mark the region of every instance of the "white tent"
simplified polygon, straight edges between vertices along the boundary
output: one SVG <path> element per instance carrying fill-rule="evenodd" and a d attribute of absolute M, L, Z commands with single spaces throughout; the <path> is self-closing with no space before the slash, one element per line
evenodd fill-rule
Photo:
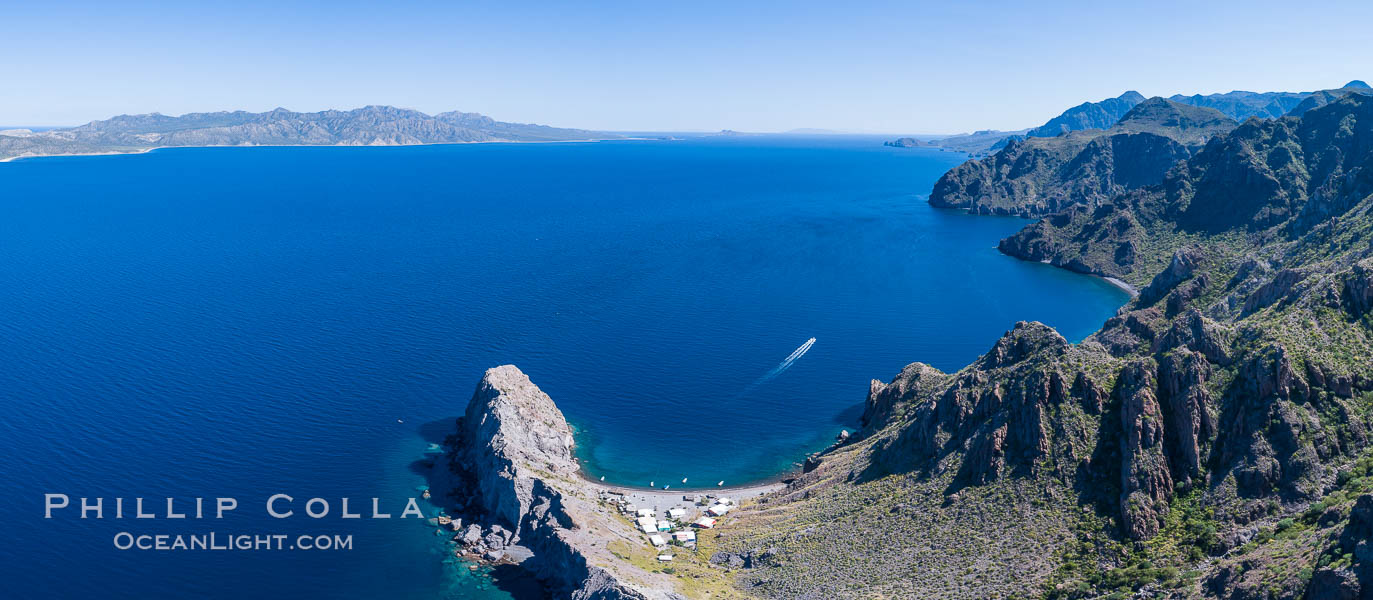
<path fill-rule="evenodd" d="M 667 544 L 662 536 L 655 534 L 649 537 L 649 540 L 652 545 L 656 547 L 661 547 Z"/>
<path fill-rule="evenodd" d="M 651 517 L 655 516 L 655 512 L 651 509 L 646 508 L 642 509 L 638 509 L 636 513 L 638 517 Z"/>
<path fill-rule="evenodd" d="M 722 516 L 728 513 L 731 507 L 723 504 L 715 504 L 710 506 L 707 510 L 708 513 L 714 516 Z"/>
<path fill-rule="evenodd" d="M 657 531 L 657 521 L 651 517 L 642 517 L 637 520 L 637 523 L 642 530 L 646 533 L 653 533 Z"/>
<path fill-rule="evenodd" d="M 673 508 L 668 511 L 669 516 L 674 519 L 678 519 L 682 517 L 686 514 L 686 510 L 682 508 Z"/>
<path fill-rule="evenodd" d="M 697 526 L 704 528 L 710 528 L 714 526 L 717 520 L 712 518 L 703 516 L 694 523 Z"/>

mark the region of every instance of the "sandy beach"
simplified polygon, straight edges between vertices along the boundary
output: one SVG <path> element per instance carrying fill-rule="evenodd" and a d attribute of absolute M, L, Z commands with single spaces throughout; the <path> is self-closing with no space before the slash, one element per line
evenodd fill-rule
<path fill-rule="evenodd" d="M 123 151 L 108 151 L 84 153 L 26 154 L 0 158 L 0 163 L 10 162 L 14 160 L 49 157 L 102 156 L 141 154 L 160 149 L 177 148 L 223 148 L 308 147 L 320 148 L 335 147 L 394 147 L 475 144 L 545 144 L 590 143 L 608 141 L 656 141 L 656 138 L 640 137 L 622 137 L 618 138 L 595 138 L 568 140 L 480 140 L 471 141 L 404 144 L 384 144 L 368 145 L 346 144 L 248 144 L 188 146 L 159 146 Z"/>
<path fill-rule="evenodd" d="M 693 511 L 699 510 L 694 501 L 687 500 L 686 497 L 702 498 L 706 495 L 729 498 L 738 502 L 758 497 L 774 491 L 782 489 L 786 485 L 779 481 L 748 486 L 724 487 L 708 490 L 657 490 L 608 485 L 600 482 L 593 482 L 597 489 L 613 495 L 621 495 L 639 508 L 648 508 L 660 511 L 675 507 L 688 508 L 688 514 L 694 516 Z"/>
<path fill-rule="evenodd" d="M 1132 298 L 1138 296 L 1139 292 L 1135 287 L 1128 283 L 1115 277 L 1103 276 L 1103 279 L 1130 294 Z"/>
<path fill-rule="evenodd" d="M 142 154 L 150 152 L 157 148 L 144 148 L 135 150 L 86 153 L 33 154 L 25 154 L 14 156 L 0 158 L 0 163 L 10 162 L 22 159 L 27 159 L 51 157 L 103 156 L 125 155 L 138 154 Z"/>

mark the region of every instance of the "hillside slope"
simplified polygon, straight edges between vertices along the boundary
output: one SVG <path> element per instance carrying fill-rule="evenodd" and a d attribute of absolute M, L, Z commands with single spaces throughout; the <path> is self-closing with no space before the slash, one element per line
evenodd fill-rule
<path fill-rule="evenodd" d="M 1003 150 L 987 158 L 969 161 L 947 172 L 935 185 L 928 202 L 937 207 L 966 209 L 979 214 L 1038 216 L 1080 205 L 1092 207 L 1124 191 L 1158 183 L 1175 163 L 1188 157 L 1208 139 L 1236 127 L 1236 123 L 1214 110 L 1189 106 L 1155 98 L 1138 104 L 1110 129 L 1073 131 L 1053 138 L 1030 138 L 1010 142 Z"/>

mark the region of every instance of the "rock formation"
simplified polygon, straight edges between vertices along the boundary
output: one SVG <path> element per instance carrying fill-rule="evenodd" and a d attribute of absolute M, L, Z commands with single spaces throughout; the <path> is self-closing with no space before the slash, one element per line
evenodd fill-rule
<path fill-rule="evenodd" d="M 527 548 L 533 555 L 522 565 L 545 582 L 553 596 L 581 600 L 680 600 L 670 578 L 644 571 L 615 556 L 606 547 L 614 539 L 642 543 L 627 523 L 597 502 L 599 490 L 579 478 L 571 430 L 557 406 L 514 365 L 504 365 L 486 371 L 447 445 L 448 454 L 432 468 L 431 485 L 440 499 L 468 509 L 472 523 L 454 539 L 478 554 L 499 557 L 509 548 Z"/>

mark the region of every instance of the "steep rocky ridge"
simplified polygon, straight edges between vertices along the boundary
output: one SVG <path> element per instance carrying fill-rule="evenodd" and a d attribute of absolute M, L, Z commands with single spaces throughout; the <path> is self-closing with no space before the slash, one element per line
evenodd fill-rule
<path fill-rule="evenodd" d="M 1159 183 L 1171 166 L 1200 149 L 1207 140 L 1233 128 L 1237 124 L 1214 110 L 1188 106 L 1154 97 L 1135 106 L 1110 129 L 1073 131 L 1051 138 L 1029 138 L 1008 143 L 1005 148 L 988 158 L 968 161 L 945 174 L 935 185 L 928 202 L 937 207 L 966 209 L 974 213 L 1031 216 L 1049 214 L 1075 206 L 1094 207 L 1122 192 Z"/>
<path fill-rule="evenodd" d="M 431 486 L 437 500 L 469 524 L 456 537 L 495 556 L 517 545 L 533 552 L 523 565 L 547 584 L 553 596 L 589 600 L 669 600 L 681 598 L 670 578 L 635 567 L 608 549 L 615 540 L 643 545 L 628 523 L 599 502 L 598 490 L 579 478 L 571 430 L 557 406 L 515 366 L 507 365 L 487 370 L 446 446 L 447 454 L 432 467 Z"/>
<path fill-rule="evenodd" d="M 1263 118 L 1276 118 L 1287 115 L 1298 116 L 1306 110 L 1326 104 L 1352 91 L 1356 92 L 1367 93 L 1368 85 L 1361 80 L 1353 80 L 1340 88 L 1307 92 L 1260 92 L 1234 91 L 1226 93 L 1204 95 L 1198 94 L 1187 96 L 1179 94 L 1168 98 L 1176 102 L 1215 109 L 1238 121 L 1243 121 L 1252 117 Z"/>
<path fill-rule="evenodd" d="M 1110 98 L 1097 102 L 1086 102 L 1065 111 L 1039 127 L 1026 132 L 1026 137 L 1054 137 L 1070 131 L 1089 129 L 1107 129 L 1116 123 L 1134 107 L 1145 100 L 1144 96 L 1134 91 L 1128 91 L 1115 98 Z"/>
<path fill-rule="evenodd" d="M 1367 159 L 1364 136 L 1352 127 L 1367 121 L 1368 97 L 1355 95 L 1337 103 L 1335 109 L 1316 109 L 1304 117 L 1249 121 L 1226 136 L 1214 138 L 1197 157 L 1169 171 L 1160 185 L 1119 196 L 1112 203 L 1091 209 L 1073 208 L 1046 218 L 1000 243 L 1004 252 L 1028 260 L 1048 262 L 1075 270 L 1113 276 L 1143 285 L 1175 248 L 1191 240 L 1208 239 L 1219 248 L 1257 247 L 1260 254 L 1274 250 L 1263 242 L 1290 239 L 1319 226 L 1329 228 L 1332 218 L 1344 215 L 1368 192 L 1370 175 L 1360 162 Z M 1263 268 L 1268 262 L 1255 255 L 1247 268 Z M 1269 294 L 1283 281 L 1270 285 Z"/>
<path fill-rule="evenodd" d="M 1343 88 L 1318 91 L 1313 93 L 1288 112 L 1286 116 L 1301 116 L 1311 109 L 1320 107 L 1336 101 L 1346 95 L 1351 94 L 1373 95 L 1373 90 L 1363 81 L 1356 80 L 1348 83 Z"/>

